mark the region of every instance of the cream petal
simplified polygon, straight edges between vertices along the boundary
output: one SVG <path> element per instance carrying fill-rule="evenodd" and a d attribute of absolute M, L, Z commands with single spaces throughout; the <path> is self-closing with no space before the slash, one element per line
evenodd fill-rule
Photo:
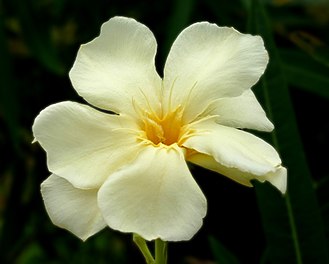
<path fill-rule="evenodd" d="M 177 147 L 155 147 L 148 145 L 140 154 L 133 164 L 111 175 L 99 191 L 98 201 L 105 220 L 111 228 L 124 232 L 131 232 L 136 233 L 148 240 L 159 238 L 165 241 L 173 241 L 188 240 L 198 231 L 202 224 L 202 220 L 206 213 L 206 200 L 202 192 L 190 173 L 185 161 L 183 151 Z"/>
<path fill-rule="evenodd" d="M 139 146 L 136 138 L 137 128 L 133 122 L 127 117 L 123 116 L 106 114 L 96 110 L 86 105 L 70 102 L 64 102 L 52 105 L 43 110 L 36 118 L 32 129 L 35 138 L 47 152 L 47 161 L 49 170 L 54 173 L 66 179 L 76 187 L 81 188 L 92 188 L 99 187 L 113 171 L 117 169 L 124 164 L 128 163 L 136 157 Z"/>
<path fill-rule="evenodd" d="M 181 105 L 186 107 L 185 117 L 188 121 L 194 118 L 198 113 L 202 112 L 209 103 L 218 98 L 237 96 L 255 84 L 263 73 L 268 62 L 268 55 L 264 47 L 263 41 L 261 37 L 241 33 L 232 28 L 222 27 L 205 22 L 193 24 L 181 32 L 175 41 L 171 49 L 166 62 L 164 72 L 164 90 L 165 100 L 164 107 L 172 108 Z"/>
<path fill-rule="evenodd" d="M 211 115 L 218 115 L 217 123 L 227 126 L 238 128 L 243 128 L 252 129 L 269 132 L 273 130 L 274 128 L 273 124 L 270 122 L 266 116 L 266 114 L 257 100 L 254 94 L 251 90 L 247 90 L 237 97 L 223 98 L 216 100 L 211 103 L 203 114 L 204 116 Z"/>
<path fill-rule="evenodd" d="M 276 167 L 274 171 L 261 176 L 241 171 L 236 168 L 230 168 L 226 167 L 219 163 L 212 157 L 208 155 L 199 153 L 196 153 L 188 158 L 188 161 L 208 169 L 219 173 L 230 178 L 235 181 L 246 186 L 252 187 L 251 180 L 255 179 L 261 182 L 268 181 L 280 191 L 283 195 L 286 191 L 287 185 L 287 169 L 281 166 Z"/>
<path fill-rule="evenodd" d="M 106 225 L 97 204 L 97 193 L 98 189 L 92 189 L 86 190 L 78 189 L 73 186 L 66 180 L 56 175 L 53 174 L 45 180 L 41 185 L 41 191 L 47 212 L 50 218 L 54 224 L 71 232 L 84 241 L 91 236 L 103 229 Z"/>
<path fill-rule="evenodd" d="M 130 18 L 120 17 L 114 17 L 102 25 L 100 36 L 90 42 L 81 46 L 78 52 L 76 60 L 70 72 L 70 78 L 74 87 L 79 94 L 90 103 L 100 108 L 113 111 L 117 113 L 134 113 L 136 104 L 144 109 L 150 107 L 155 111 L 160 107 L 159 102 L 159 96 L 161 89 L 161 79 L 156 71 L 154 62 L 157 46 L 153 33 L 144 25 Z"/>
<path fill-rule="evenodd" d="M 211 156 L 219 163 L 228 168 L 235 168 L 243 172 L 250 173 L 256 175 L 264 175 L 275 171 L 276 169 L 281 163 L 279 156 L 275 149 L 270 145 L 261 139 L 251 134 L 241 130 L 216 124 L 213 120 L 209 120 L 192 124 L 190 129 L 195 131 L 194 135 L 193 135 L 186 140 L 183 145 L 189 149 L 193 149 L 200 153 L 206 154 Z"/>

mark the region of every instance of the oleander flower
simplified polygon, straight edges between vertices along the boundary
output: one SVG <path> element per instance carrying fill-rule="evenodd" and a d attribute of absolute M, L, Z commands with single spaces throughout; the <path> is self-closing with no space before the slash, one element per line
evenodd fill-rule
<path fill-rule="evenodd" d="M 144 25 L 130 18 L 114 17 L 102 25 L 100 36 L 80 48 L 69 75 L 74 88 L 87 102 L 96 107 L 68 101 L 49 106 L 38 115 L 33 126 L 34 137 L 47 152 L 47 162 L 51 175 L 42 183 L 41 190 L 47 212 L 55 225 L 66 229 L 84 240 L 107 226 L 118 231 L 136 233 L 148 240 L 159 238 L 166 241 L 188 240 L 198 231 L 206 214 L 207 204 L 205 196 L 190 173 L 187 161 L 220 173 L 246 186 L 252 186 L 250 180 L 268 181 L 283 193 L 286 189 L 286 172 L 275 149 L 263 140 L 241 129 L 251 129 L 270 132 L 273 127 L 251 89 L 263 73 L 268 62 L 268 56 L 261 37 L 240 33 L 234 29 L 204 22 L 194 24 L 182 31 L 173 44 L 165 64 L 163 78 L 157 74 L 154 63 L 157 46 L 153 33 Z"/>

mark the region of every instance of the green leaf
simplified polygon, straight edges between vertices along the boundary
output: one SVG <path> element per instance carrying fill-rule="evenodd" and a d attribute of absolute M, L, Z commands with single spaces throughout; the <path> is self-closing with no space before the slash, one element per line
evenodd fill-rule
<path fill-rule="evenodd" d="M 41 247 L 38 243 L 34 242 L 28 244 L 21 253 L 16 261 L 16 264 L 28 264 L 39 263 L 43 262 L 44 258 L 44 252 L 43 252 Z"/>
<path fill-rule="evenodd" d="M 292 0 L 288 1 L 284 0 L 262 0 L 263 3 L 275 5 L 285 5 L 283 4 L 290 5 L 307 5 L 311 6 L 316 5 L 327 4 L 327 0 Z"/>
<path fill-rule="evenodd" d="M 0 111 L 4 120 L 9 133 L 13 148 L 15 149 L 18 154 L 19 150 L 18 141 L 19 126 L 18 121 L 19 105 L 17 93 L 17 86 L 13 76 L 12 65 L 8 50 L 7 44 L 7 40 L 5 34 L 5 30 L 4 26 L 5 24 L 3 11 L 0 5 L 0 68 Z"/>
<path fill-rule="evenodd" d="M 297 31 L 290 33 L 290 40 L 303 51 L 306 52 L 317 61 L 328 67 L 329 65 L 329 47 L 321 40 L 309 33 L 305 31 Z"/>
<path fill-rule="evenodd" d="M 208 240 L 209 242 L 210 248 L 215 259 L 216 263 L 223 264 L 238 264 L 240 263 L 237 258 L 214 237 L 213 236 L 209 236 Z"/>
<path fill-rule="evenodd" d="M 167 55 L 173 42 L 182 29 L 183 30 L 186 25 L 190 22 L 193 11 L 195 7 L 196 1 L 194 0 L 177 0 L 173 2 L 173 9 L 171 14 L 168 20 L 166 31 L 165 42 L 163 52 L 163 58 L 166 58 Z"/>
<path fill-rule="evenodd" d="M 43 32 L 38 25 L 34 20 L 31 10 L 32 5 L 31 1 L 24 1 L 14 0 L 13 3 L 17 11 L 18 16 L 22 30 L 23 36 L 29 48 L 38 61 L 50 71 L 56 74 L 61 75 L 65 74 L 66 70 L 62 62 L 57 54 L 55 49 L 52 44 L 49 36 L 49 32 Z"/>
<path fill-rule="evenodd" d="M 301 52 L 297 52 L 292 50 L 284 50 L 280 51 L 283 62 L 283 69 L 288 83 L 297 88 L 300 88 L 304 90 L 329 99 L 329 79 L 328 68 L 320 64 L 313 59 L 309 56 Z"/>
<path fill-rule="evenodd" d="M 323 224 L 318 203 L 312 186 L 312 182 L 300 138 L 288 89 L 282 66 L 267 20 L 267 16 L 260 0 L 254 0 L 249 11 L 249 29 L 252 33 L 261 35 L 269 52 L 270 60 L 267 70 L 261 81 L 255 89 L 258 97 L 262 99 L 269 117 L 277 127 L 271 135 L 272 143 L 280 153 L 284 164 L 288 169 L 288 192 L 282 197 L 270 184 L 259 184 L 255 183 L 257 196 L 268 248 L 267 256 L 270 263 L 287 263 L 291 264 L 298 263 L 317 263 L 322 264 L 329 263 L 328 253 Z"/>

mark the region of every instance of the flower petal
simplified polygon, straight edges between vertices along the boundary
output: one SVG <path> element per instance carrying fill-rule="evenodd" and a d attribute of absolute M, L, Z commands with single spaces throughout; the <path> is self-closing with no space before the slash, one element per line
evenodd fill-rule
<path fill-rule="evenodd" d="M 218 115 L 218 123 L 227 126 L 238 128 L 244 128 L 270 132 L 274 129 L 273 125 L 268 119 L 264 111 L 251 90 L 247 90 L 241 95 L 237 97 L 223 98 L 216 100 L 211 103 L 207 109 L 203 114 L 204 116 L 211 115 Z"/>
<path fill-rule="evenodd" d="M 275 149 L 263 140 L 251 134 L 241 130 L 216 124 L 213 120 L 208 120 L 203 122 L 199 122 L 191 125 L 191 129 L 196 131 L 194 135 L 187 139 L 183 145 L 188 148 L 193 149 L 200 153 L 206 154 L 211 156 L 219 163 L 228 168 L 235 168 L 243 172 L 261 176 L 271 172 L 275 172 L 277 167 L 281 165 L 281 161 Z"/>
<path fill-rule="evenodd" d="M 177 147 L 154 147 L 150 145 L 145 147 L 133 164 L 111 175 L 99 191 L 99 204 L 106 222 L 112 228 L 124 232 L 131 232 L 136 233 L 148 240 L 159 238 L 165 241 L 171 241 L 188 240 L 198 231 L 202 224 L 202 220 L 206 213 L 206 200 L 202 192 L 192 177 L 186 164 L 182 150 Z"/>
<path fill-rule="evenodd" d="M 92 188 L 99 187 L 113 171 L 117 169 L 124 164 L 128 163 L 133 160 L 139 147 L 133 134 L 135 128 L 133 122 L 124 116 L 106 114 L 96 110 L 86 105 L 70 102 L 64 102 L 52 105 L 43 110 L 37 117 L 33 126 L 33 133 L 36 139 L 47 152 L 47 157 L 48 167 L 50 171 L 66 179 L 76 187 L 81 188 Z"/>
<path fill-rule="evenodd" d="M 64 179 L 53 174 L 45 180 L 41 185 L 41 191 L 45 206 L 49 216 L 54 224 L 71 232 L 84 241 L 89 237 L 98 232 L 106 226 L 106 224 L 97 205 L 97 193 L 98 189 L 91 189 L 87 190 L 77 189 Z"/>
<path fill-rule="evenodd" d="M 261 182 L 268 181 L 280 191 L 284 194 L 286 192 L 287 184 L 287 171 L 285 167 L 279 166 L 276 168 L 274 172 L 270 172 L 266 174 L 261 176 L 241 171 L 236 168 L 230 168 L 226 167 L 219 163 L 212 157 L 208 155 L 204 154 L 197 153 L 190 156 L 188 160 L 193 163 L 208 169 L 212 170 L 230 178 L 235 181 L 241 184 L 251 187 L 252 185 L 250 181 L 255 179 Z"/>
<path fill-rule="evenodd" d="M 114 17 L 102 25 L 100 36 L 88 43 L 81 46 L 77 55 L 76 60 L 70 72 L 70 77 L 73 85 L 77 92 L 90 103 L 100 108 L 113 111 L 117 113 L 134 113 L 134 102 L 141 103 L 143 108 L 150 106 L 155 110 L 159 108 L 159 96 L 161 88 L 161 80 L 156 71 L 154 62 L 157 45 L 153 33 L 144 25 L 132 19 L 123 17 Z"/>
<path fill-rule="evenodd" d="M 261 37 L 241 33 L 232 28 L 222 27 L 205 22 L 193 24 L 181 32 L 175 41 L 171 49 L 165 65 L 164 76 L 164 91 L 167 101 L 164 107 L 176 107 L 181 104 L 186 106 L 186 117 L 189 121 L 205 109 L 206 106 L 212 101 L 219 98 L 226 97 L 238 96 L 244 91 L 248 89 L 256 83 L 265 70 L 268 60 L 268 56 Z"/>

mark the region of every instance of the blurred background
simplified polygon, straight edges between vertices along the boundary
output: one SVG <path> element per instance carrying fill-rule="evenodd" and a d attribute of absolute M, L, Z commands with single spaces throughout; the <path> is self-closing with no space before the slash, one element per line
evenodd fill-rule
<path fill-rule="evenodd" d="M 290 264 L 329 263 L 328 253 L 329 225 L 329 64 L 329 0 L 247 0 L 235 1 L 213 0 L 138 0 L 111 1 L 107 0 L 0 0 L 0 148 L 2 154 L 0 164 L 0 263 L 144 263 L 143 257 L 133 243 L 131 235 L 106 229 L 84 242 L 52 224 L 45 210 L 39 190 L 41 182 L 49 176 L 45 153 L 38 144 L 31 144 L 33 139 L 31 129 L 34 119 L 42 109 L 51 104 L 67 100 L 83 102 L 72 87 L 68 75 L 80 45 L 91 40 L 99 34 L 101 24 L 116 15 L 132 17 L 145 24 L 154 32 L 158 42 L 157 68 L 161 76 L 166 56 L 174 39 L 183 28 L 194 22 L 203 21 L 213 22 L 221 26 L 233 26 L 241 32 L 262 35 L 270 55 L 270 62 L 265 75 L 253 89 L 276 128 L 272 134 L 258 134 L 274 146 L 280 152 L 284 165 L 288 167 L 288 192 L 284 197 L 268 184 L 255 183 L 255 188 L 244 187 L 222 176 L 197 167 L 191 167 L 192 173 L 208 199 L 208 212 L 202 228 L 190 242 L 169 243 L 169 263 L 205 264 L 270 263 Z"/>

